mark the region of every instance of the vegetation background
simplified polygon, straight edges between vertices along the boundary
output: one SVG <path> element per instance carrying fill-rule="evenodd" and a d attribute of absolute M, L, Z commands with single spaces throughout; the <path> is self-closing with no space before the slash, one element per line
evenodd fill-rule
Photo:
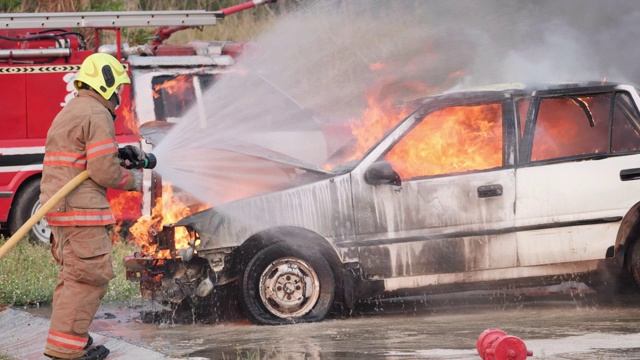
<path fill-rule="evenodd" d="M 53 298 L 53 291 L 57 282 L 58 268 L 50 252 L 50 245 L 39 242 L 33 242 L 23 239 L 0 261 L 0 312 L 3 305 L 36 307 L 45 304 L 50 304 Z M 117 277 L 110 282 L 108 291 L 104 298 L 104 302 L 130 303 L 128 302 L 140 300 L 139 283 L 126 280 L 123 258 L 138 249 L 134 246 L 123 241 L 115 245 L 111 254 L 113 270 Z M 8 240 L 0 236 L 0 247 Z"/>
<path fill-rule="evenodd" d="M 0 0 L 0 12 L 18 12 L 22 13 L 39 12 L 74 12 L 97 11 L 151 11 L 174 10 L 198 10 L 215 11 L 242 3 L 247 0 L 102 0 Z M 248 41 L 267 27 L 272 24 L 279 13 L 299 6 L 304 0 L 282 0 L 267 6 L 261 6 L 251 10 L 237 13 L 219 21 L 220 26 L 209 26 L 202 30 L 187 30 L 174 34 L 165 44 L 171 44 L 183 43 L 193 40 L 203 39 L 237 41 Z M 124 40 L 131 45 L 140 45 L 146 43 L 152 35 L 154 28 L 126 28 L 122 30 Z M 90 42 L 94 31 L 88 31 L 85 35 Z"/>

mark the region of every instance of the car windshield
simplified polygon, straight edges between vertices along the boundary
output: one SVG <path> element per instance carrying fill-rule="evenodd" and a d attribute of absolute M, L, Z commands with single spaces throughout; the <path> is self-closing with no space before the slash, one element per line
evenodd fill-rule
<path fill-rule="evenodd" d="M 414 101 L 405 103 L 391 114 L 387 114 L 382 118 L 374 119 L 375 123 L 364 117 L 359 123 L 352 126 L 352 134 L 346 142 L 329 156 L 329 157 L 320 167 L 335 174 L 342 174 L 350 171 L 354 169 L 370 151 L 374 148 L 398 126 L 418 109 L 420 105 L 426 103 L 426 101 Z"/>

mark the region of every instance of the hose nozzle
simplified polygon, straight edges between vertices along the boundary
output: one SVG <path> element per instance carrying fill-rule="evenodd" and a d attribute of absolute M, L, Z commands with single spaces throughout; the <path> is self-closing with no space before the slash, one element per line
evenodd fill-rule
<path fill-rule="evenodd" d="M 121 160 L 120 165 L 127 169 L 153 169 L 157 165 L 157 161 L 156 156 L 150 153 L 146 153 L 142 152 L 139 148 L 129 145 L 118 149 L 118 156 Z"/>
<path fill-rule="evenodd" d="M 152 169 L 156 167 L 157 163 L 157 159 L 154 154 L 150 153 L 147 153 L 147 156 L 144 161 L 144 165 L 143 168 L 148 169 Z"/>

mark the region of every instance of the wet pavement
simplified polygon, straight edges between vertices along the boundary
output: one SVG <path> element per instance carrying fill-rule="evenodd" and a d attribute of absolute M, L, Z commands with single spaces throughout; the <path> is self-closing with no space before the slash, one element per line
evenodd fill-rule
<path fill-rule="evenodd" d="M 348 315 L 337 316 L 319 323 L 278 326 L 255 326 L 244 320 L 237 320 L 214 324 L 142 323 L 140 316 L 140 308 L 103 306 L 92 326 L 92 331 L 111 338 L 122 340 L 158 351 L 172 357 L 208 359 L 441 359 L 480 359 L 476 351 L 476 342 L 480 333 L 488 328 L 498 328 L 523 340 L 535 359 L 640 359 L 640 295 L 636 290 L 610 297 L 596 294 L 582 284 L 576 282 L 543 293 L 484 292 L 418 297 L 402 300 L 386 300 L 360 304 L 358 311 Z"/>

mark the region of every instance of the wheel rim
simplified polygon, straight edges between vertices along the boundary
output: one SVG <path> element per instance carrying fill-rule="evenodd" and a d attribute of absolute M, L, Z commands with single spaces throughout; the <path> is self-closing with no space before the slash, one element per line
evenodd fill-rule
<path fill-rule="evenodd" d="M 32 230 L 38 240 L 48 244 L 50 241 L 50 237 L 51 231 L 47 221 L 43 216 L 33 227 Z M 39 200 L 34 204 L 31 213 L 32 217 L 41 207 Z"/>
<path fill-rule="evenodd" d="M 306 262 L 300 259 L 294 258 L 282 258 L 273 262 L 265 269 L 260 278 L 259 287 L 261 299 L 268 311 L 281 318 L 291 318 L 303 316 L 313 309 L 319 298 L 320 292 L 320 284 L 318 276 L 311 266 Z"/>

